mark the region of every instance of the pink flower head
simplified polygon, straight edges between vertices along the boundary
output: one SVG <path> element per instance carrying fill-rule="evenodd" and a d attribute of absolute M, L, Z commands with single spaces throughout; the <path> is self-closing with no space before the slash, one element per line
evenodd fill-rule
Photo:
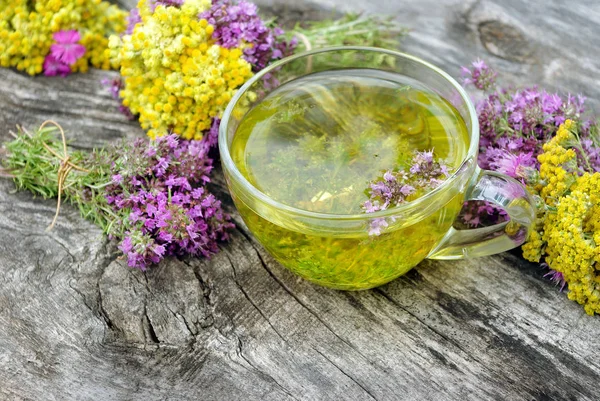
<path fill-rule="evenodd" d="M 66 31 L 59 31 L 53 34 L 53 38 L 57 42 L 50 47 L 51 55 L 55 57 L 58 60 L 68 65 L 72 65 L 85 54 L 86 48 L 82 45 L 77 43 L 80 39 L 80 34 L 75 30 L 70 30 Z"/>
<path fill-rule="evenodd" d="M 67 75 L 71 72 L 70 66 L 66 64 L 55 58 L 52 54 L 48 54 L 45 58 L 43 66 L 44 74 L 47 76 L 54 76 L 59 75 L 63 77 Z"/>
<path fill-rule="evenodd" d="M 516 178 L 524 178 L 524 175 L 526 168 L 535 166 L 535 160 L 533 156 L 533 152 L 523 153 L 517 153 L 515 154 L 505 151 L 501 153 L 499 158 L 490 163 L 490 166 L 494 169 L 511 177 Z"/>

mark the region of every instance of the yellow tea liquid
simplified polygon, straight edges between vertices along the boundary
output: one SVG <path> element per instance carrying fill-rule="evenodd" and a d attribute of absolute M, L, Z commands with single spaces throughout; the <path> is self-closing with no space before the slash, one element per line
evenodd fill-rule
<path fill-rule="evenodd" d="M 367 69 L 348 69 L 312 74 L 284 84 L 269 94 L 244 116 L 233 139 L 231 154 L 238 169 L 256 188 L 278 202 L 304 210 L 328 214 L 357 214 L 363 212 L 361 206 L 369 197 L 368 188 L 371 181 L 380 179 L 386 170 L 409 169 L 415 151 L 434 150 L 434 158 L 447 166 L 451 174 L 465 158 L 469 144 L 465 123 L 456 109 L 440 96 L 399 74 Z M 263 210 L 259 215 L 253 205 L 242 202 L 233 189 L 232 194 L 243 219 L 265 248 L 283 264 L 302 277 L 322 285 L 342 289 L 363 289 L 377 286 L 403 274 L 423 259 L 451 226 L 462 205 L 462 197 L 458 192 L 452 200 L 436 212 L 408 227 L 394 230 L 393 226 L 378 236 L 369 236 L 367 219 L 364 231 L 321 235 L 307 225 L 275 217 L 275 211 Z"/>

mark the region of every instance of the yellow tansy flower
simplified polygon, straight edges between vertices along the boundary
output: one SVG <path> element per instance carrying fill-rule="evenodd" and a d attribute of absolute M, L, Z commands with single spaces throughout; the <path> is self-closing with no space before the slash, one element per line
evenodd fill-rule
<path fill-rule="evenodd" d="M 538 158 L 540 165 L 540 184 L 533 189 L 545 204 L 539 215 L 528 241 L 523 247 L 524 258 L 537 263 L 544 256 L 547 264 L 554 270 L 561 273 L 569 288 L 569 298 L 583 305 L 587 314 L 600 313 L 600 277 L 596 264 L 600 259 L 600 192 L 600 173 L 582 172 L 578 165 L 577 156 L 572 147 L 577 145 L 579 139 L 571 130 L 575 128 L 569 119 L 560 127 L 555 137 L 542 147 L 544 151 Z"/>
<path fill-rule="evenodd" d="M 215 44 L 211 36 L 215 28 L 205 20 L 197 20 L 199 14 L 211 7 L 211 0 L 188 0 L 180 7 L 166 7 L 159 5 L 152 11 L 146 0 L 142 0 L 137 4 L 143 21 L 136 25 L 131 35 L 110 38 L 111 59 L 120 65 L 120 71 L 125 81 L 125 86 L 120 95 L 134 114 L 139 114 L 141 127 L 145 129 L 150 137 L 160 136 L 172 131 L 187 139 L 200 139 L 203 131 L 209 128 L 213 118 L 219 117 L 238 87 L 252 75 L 250 64 L 242 58 L 242 51 L 238 49 L 225 49 Z M 136 84 L 129 84 L 131 78 L 136 78 Z M 237 77 L 232 75 L 230 71 L 237 71 Z"/>

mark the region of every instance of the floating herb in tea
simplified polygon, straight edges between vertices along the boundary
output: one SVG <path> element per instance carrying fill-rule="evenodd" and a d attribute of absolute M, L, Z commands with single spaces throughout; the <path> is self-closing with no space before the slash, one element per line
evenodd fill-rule
<path fill-rule="evenodd" d="M 415 151 L 410 169 L 390 170 L 386 171 L 379 180 L 370 183 L 368 191 L 370 198 L 361 205 L 365 213 L 371 213 L 392 208 L 419 197 L 441 185 L 448 174 L 448 167 L 434 160 L 433 150 L 421 152 Z M 380 235 L 382 229 L 389 227 L 385 217 L 371 219 L 369 230 L 369 235 Z"/>

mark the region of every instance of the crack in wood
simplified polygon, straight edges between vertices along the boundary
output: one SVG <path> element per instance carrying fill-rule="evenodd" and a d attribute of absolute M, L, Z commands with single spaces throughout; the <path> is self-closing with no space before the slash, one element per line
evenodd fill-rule
<path fill-rule="evenodd" d="M 207 306 L 213 306 L 213 301 L 212 303 L 211 296 L 212 290 L 206 281 L 202 276 L 199 268 L 196 268 L 190 264 L 187 260 L 182 260 L 186 265 L 191 268 L 199 284 L 201 290 L 203 294 L 204 299 Z"/>
<path fill-rule="evenodd" d="M 102 292 L 100 288 L 100 280 L 98 280 L 97 287 L 97 301 L 99 308 L 99 313 L 105 322 L 107 326 L 110 330 L 115 330 L 115 327 L 110 317 L 110 316 L 104 308 Z"/>
<path fill-rule="evenodd" d="M 283 342 L 288 342 L 279 332 L 274 326 L 270 320 L 252 299 L 244 288 L 239 281 L 237 277 L 237 273 L 234 265 L 234 261 L 230 257 L 227 251 L 225 249 L 224 253 L 228 260 L 232 268 L 234 281 L 236 285 L 240 290 L 244 296 L 249 302 L 259 313 L 276 334 Z"/>
<path fill-rule="evenodd" d="M 175 312 L 168 308 L 174 315 L 177 319 L 181 318 L 186 328 L 193 338 L 198 334 L 198 330 L 197 329 L 193 327 L 193 323 L 188 322 L 184 315 L 180 313 Z"/>
<path fill-rule="evenodd" d="M 203 297 L 204 303 L 204 308 L 205 316 L 202 322 L 197 322 L 201 328 L 205 329 L 213 325 L 215 320 L 214 313 L 214 308 L 215 306 L 211 298 L 212 290 L 210 286 L 207 281 L 203 278 L 199 267 L 195 267 L 189 262 L 187 258 L 185 258 L 181 261 L 185 264 L 191 269 L 195 277 L 198 282 Z"/>
<path fill-rule="evenodd" d="M 150 318 L 147 313 L 147 306 L 148 305 L 144 304 L 144 312 L 145 322 L 147 325 L 148 333 L 152 342 L 158 344 L 160 343 L 160 341 L 153 326 L 152 322 Z M 144 335 L 146 334 L 144 331 Z"/>
<path fill-rule="evenodd" d="M 242 340 L 238 336 L 234 334 L 237 340 L 237 345 L 236 354 L 246 362 L 252 369 L 256 373 L 261 376 L 266 378 L 273 383 L 282 391 L 292 399 L 299 401 L 298 398 L 294 397 L 290 391 L 284 387 L 271 375 L 258 368 L 252 361 L 243 354 L 243 344 Z"/>
<path fill-rule="evenodd" d="M 368 361 L 370 359 L 367 357 L 354 346 L 337 334 L 330 325 L 326 322 L 291 290 L 286 284 L 275 275 L 264 260 L 257 246 L 255 245 L 253 241 L 243 230 L 237 229 L 248 239 L 249 243 L 256 253 L 263 267 L 271 277 L 275 281 L 301 306 L 309 312 L 313 316 L 330 332 L 343 343 L 349 347 L 362 357 Z"/>
<path fill-rule="evenodd" d="M 461 345 L 451 338 L 442 333 L 438 330 L 432 326 L 428 324 L 421 318 L 412 312 L 393 298 L 388 294 L 380 288 L 375 288 L 372 292 L 379 294 L 383 297 L 389 302 L 396 307 L 402 310 L 408 314 L 429 330 L 434 333 L 438 336 L 454 346 L 465 354 L 469 358 L 481 364 L 484 363 L 476 357 L 471 354 L 461 346 Z"/>
<path fill-rule="evenodd" d="M 313 351 L 314 350 L 325 359 L 345 376 L 350 379 L 350 380 L 361 388 L 364 392 L 368 394 L 370 398 L 376 401 L 377 401 L 377 399 L 367 388 L 346 372 L 339 366 L 335 363 L 328 357 L 320 351 L 317 349 L 313 347 Z"/>
<path fill-rule="evenodd" d="M 195 334 L 194 332 L 183 315 L 175 311 L 170 308 L 168 302 L 161 302 L 160 305 L 164 307 L 164 309 L 171 313 L 176 320 L 183 323 L 191 338 L 190 341 L 194 342 L 197 331 L 197 329 Z M 139 280 L 134 274 L 134 276 L 139 283 L 145 286 L 148 295 L 158 301 L 159 299 L 150 286 L 148 280 L 147 273 L 143 272 L 144 281 Z M 144 307 L 146 310 L 148 300 L 148 296 L 144 300 Z"/>

